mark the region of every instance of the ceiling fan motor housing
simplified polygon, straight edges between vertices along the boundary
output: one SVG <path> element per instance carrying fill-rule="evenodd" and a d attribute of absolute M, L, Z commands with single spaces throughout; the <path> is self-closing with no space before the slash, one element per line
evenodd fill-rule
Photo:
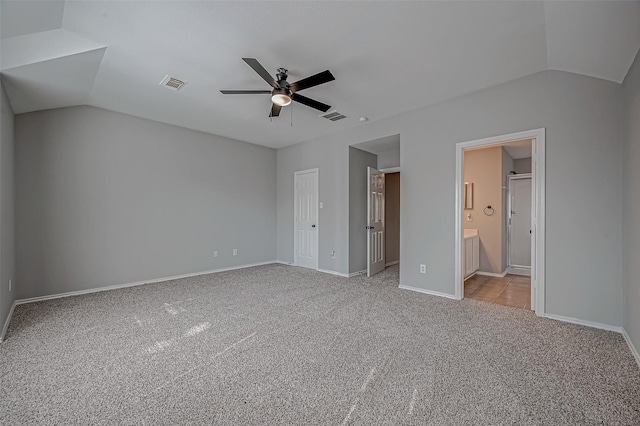
<path fill-rule="evenodd" d="M 281 108 L 288 105 L 293 101 L 297 102 L 326 113 L 332 106 L 314 100 L 298 94 L 299 91 L 335 80 L 335 78 L 329 70 L 324 71 L 290 84 L 287 82 L 288 74 L 288 70 L 284 68 L 277 68 L 276 81 L 265 68 L 254 58 L 243 58 L 244 61 L 274 89 L 270 90 L 220 90 L 224 94 L 271 94 L 272 106 L 270 117 L 275 117 L 279 116 Z"/>
<path fill-rule="evenodd" d="M 277 71 L 277 83 L 283 90 L 284 88 L 287 95 L 291 95 L 291 91 L 289 89 L 289 83 L 286 81 L 288 77 L 288 73 L 287 75 L 288 70 L 284 68 L 278 68 Z"/>

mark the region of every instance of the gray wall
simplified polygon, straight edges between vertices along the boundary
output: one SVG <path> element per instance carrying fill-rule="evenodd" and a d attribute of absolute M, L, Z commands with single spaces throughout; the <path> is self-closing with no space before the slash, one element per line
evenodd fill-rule
<path fill-rule="evenodd" d="M 454 218 L 455 143 L 541 127 L 547 129 L 547 197 L 546 309 L 548 313 L 617 326 L 622 324 L 621 263 L 621 197 L 620 190 L 622 93 L 620 84 L 559 71 L 545 71 L 452 100 L 293 146 L 278 150 L 278 259 L 292 262 L 293 243 L 292 228 L 293 171 L 318 166 L 321 171 L 321 197 L 325 203 L 320 231 L 320 267 L 346 272 L 348 261 L 348 192 L 345 188 L 348 177 L 348 146 L 399 132 L 401 140 L 402 195 L 401 206 L 401 254 L 400 281 L 403 285 L 454 294 Z M 329 247 L 337 247 L 337 259 L 327 259 Z M 427 274 L 419 274 L 420 263 L 427 264 Z M 591 205 L 576 215 L 576 206 Z"/>
<path fill-rule="evenodd" d="M 385 175 L 385 249 L 386 263 L 399 261 L 400 257 L 400 173 L 389 173 Z"/>
<path fill-rule="evenodd" d="M 514 160 L 503 147 L 502 150 L 501 178 L 501 202 L 502 206 L 501 213 L 502 211 L 501 230 L 502 235 L 501 242 L 501 273 L 506 270 L 508 261 L 508 219 L 509 215 L 508 208 L 508 200 L 509 194 L 507 189 L 508 187 L 508 176 L 513 169 L 514 171 Z"/>
<path fill-rule="evenodd" d="M 295 171 L 319 168 L 319 201 L 323 203 L 323 208 L 319 210 L 319 253 L 318 265 L 319 269 L 334 271 L 345 274 L 349 274 L 349 241 L 348 237 L 349 227 L 349 143 L 342 147 L 332 143 L 325 144 L 308 142 L 294 145 L 277 151 L 277 259 L 282 262 L 293 263 L 293 215 L 294 175 Z M 336 254 L 335 259 L 331 258 L 332 249 Z"/>
<path fill-rule="evenodd" d="M 15 282 L 11 292 L 9 292 L 8 281 L 14 278 L 14 173 L 14 115 L 3 87 L 0 83 L 1 100 L 0 115 L 0 331 L 4 326 L 9 312 L 16 297 Z"/>
<path fill-rule="evenodd" d="M 378 161 L 377 168 L 379 169 L 394 168 L 400 166 L 400 149 L 391 150 L 385 151 L 378 153 Z"/>
<path fill-rule="evenodd" d="M 351 147 L 349 147 L 349 273 L 359 272 L 367 269 L 367 232 L 365 228 L 367 224 L 367 188 L 368 184 L 367 173 L 367 167 L 377 168 L 378 160 L 377 155 Z"/>
<path fill-rule="evenodd" d="M 17 278 L 20 298 L 47 295 L 275 260 L 276 197 L 275 178 L 276 155 L 274 150 L 203 133 L 91 107 L 74 107 L 18 115 L 15 119 L 16 152 Z M 239 256 L 232 257 L 232 248 L 239 249 Z M 213 258 L 213 250 L 219 250 L 219 258 Z"/>
<path fill-rule="evenodd" d="M 525 158 L 521 159 L 513 160 L 513 169 L 516 173 L 520 174 L 525 173 L 531 173 L 532 169 L 531 168 L 531 158 Z"/>
<path fill-rule="evenodd" d="M 624 327 L 638 351 L 640 348 L 640 54 L 638 54 L 623 84 L 625 103 L 624 126 L 623 174 L 622 183 L 623 205 L 623 281 L 624 303 Z"/>

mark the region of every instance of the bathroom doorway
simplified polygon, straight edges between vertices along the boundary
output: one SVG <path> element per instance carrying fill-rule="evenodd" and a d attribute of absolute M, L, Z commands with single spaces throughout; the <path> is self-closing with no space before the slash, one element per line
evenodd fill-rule
<path fill-rule="evenodd" d="M 467 298 L 514 307 L 534 310 L 539 315 L 543 315 L 544 307 L 544 129 L 530 131 L 456 144 L 456 295 L 458 299 Z"/>

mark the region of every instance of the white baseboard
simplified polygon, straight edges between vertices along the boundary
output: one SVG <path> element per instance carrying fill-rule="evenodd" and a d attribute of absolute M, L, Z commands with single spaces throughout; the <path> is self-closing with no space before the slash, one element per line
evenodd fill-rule
<path fill-rule="evenodd" d="M 275 261 L 266 261 L 257 263 L 241 265 L 231 267 L 186 274 L 159 278 L 135 282 L 102 287 L 76 291 L 61 293 L 50 295 L 16 300 L 14 304 L 16 305 L 60 298 L 89 294 L 99 292 L 131 287 L 167 281 L 217 273 L 234 270 L 266 265 L 275 263 Z"/>
<path fill-rule="evenodd" d="M 637 349 L 634 345 L 630 337 L 624 328 L 622 328 L 622 334 L 630 349 L 639 367 L 640 367 L 640 354 Z"/>
<path fill-rule="evenodd" d="M 482 272 L 484 271 L 476 271 L 475 274 L 485 276 L 495 277 L 499 277 L 501 278 L 506 276 L 507 275 L 507 271 L 506 270 L 502 273 Z"/>
<path fill-rule="evenodd" d="M 315 270 L 322 273 L 324 273 L 339 276 L 347 278 L 351 276 L 349 274 L 341 273 L 336 271 L 320 269 L 319 268 Z"/>
<path fill-rule="evenodd" d="M 319 272 L 348 278 L 364 274 L 368 272 L 365 270 L 347 274 L 331 270 L 322 269 L 317 267 L 316 271 Z M 273 263 L 281 264 L 291 266 L 296 266 L 293 263 L 281 261 L 274 261 Z"/>
<path fill-rule="evenodd" d="M 385 264 L 385 267 L 393 266 L 394 265 L 399 264 L 399 260 L 397 261 L 393 261 Z"/>
<path fill-rule="evenodd" d="M 435 296 L 447 298 L 456 300 L 456 299 L 455 295 L 439 292 L 425 289 L 408 286 L 404 285 L 400 285 L 399 288 L 401 289 L 413 291 L 422 293 Z"/>
<path fill-rule="evenodd" d="M 335 271 L 322 269 L 317 269 L 318 272 L 320 272 L 338 276 L 349 278 L 356 276 L 362 275 L 367 273 L 367 271 L 365 270 L 347 274 Z"/>
<path fill-rule="evenodd" d="M 0 343 L 3 342 L 11 319 L 15 308 L 17 304 L 16 301 L 14 301 L 9 312 L 1 332 L 0 337 Z"/>
<path fill-rule="evenodd" d="M 555 320 L 585 326 L 615 332 L 622 333 L 622 327 L 588 321 L 575 318 L 558 315 L 552 314 L 545 314 L 544 317 Z"/>
<path fill-rule="evenodd" d="M 531 269 L 523 268 L 507 268 L 506 272 L 509 274 L 517 275 L 522 276 L 531 276 Z"/>

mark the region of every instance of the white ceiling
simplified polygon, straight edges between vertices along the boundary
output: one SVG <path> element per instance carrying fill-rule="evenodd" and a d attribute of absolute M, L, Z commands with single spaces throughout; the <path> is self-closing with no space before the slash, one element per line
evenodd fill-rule
<path fill-rule="evenodd" d="M 87 104 L 276 148 L 364 124 L 357 117 L 368 116 L 371 122 L 544 70 L 558 69 L 622 82 L 640 46 L 640 2 L 404 2 L 239 2 L 127 1 L 1 1 L 2 47 L 0 69 L 7 84 L 10 100 L 17 113 L 75 104 Z M 329 68 L 337 80 L 305 91 L 301 94 L 329 104 L 349 118 L 336 122 L 317 117 L 321 113 L 300 104 L 284 108 L 280 118 L 269 121 L 270 96 L 224 96 L 219 89 L 269 89 L 265 82 L 240 59 L 255 56 L 273 74 L 278 67 L 288 68 L 291 82 Z M 157 85 L 167 74 L 190 82 L 180 92 L 172 91 Z"/>
<path fill-rule="evenodd" d="M 392 151 L 400 151 L 400 136 L 401 135 L 397 134 L 369 141 L 364 142 L 357 144 L 351 146 L 377 155 Z"/>
<path fill-rule="evenodd" d="M 531 139 L 526 139 L 528 140 L 523 140 L 506 143 L 502 145 L 509 155 L 515 160 L 519 159 L 532 158 L 532 143 Z"/>

